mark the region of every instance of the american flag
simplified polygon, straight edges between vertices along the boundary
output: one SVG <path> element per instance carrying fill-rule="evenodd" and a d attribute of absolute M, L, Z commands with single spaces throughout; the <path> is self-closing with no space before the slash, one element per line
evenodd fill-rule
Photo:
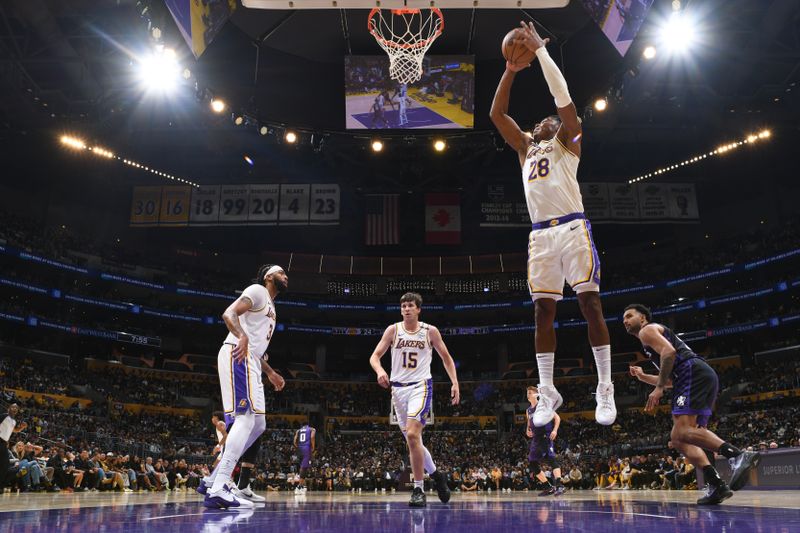
<path fill-rule="evenodd" d="M 366 195 L 366 201 L 365 240 L 366 245 L 392 245 L 399 244 L 398 217 L 398 201 L 399 195 L 395 194 L 383 194 L 381 195 Z"/>

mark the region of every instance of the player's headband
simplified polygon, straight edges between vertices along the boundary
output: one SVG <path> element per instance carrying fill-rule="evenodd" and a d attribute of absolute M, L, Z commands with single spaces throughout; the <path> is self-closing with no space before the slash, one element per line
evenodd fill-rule
<path fill-rule="evenodd" d="M 278 272 L 283 272 L 284 270 L 283 268 L 277 265 L 273 265 L 272 267 L 268 269 L 266 273 L 264 275 L 264 279 L 265 277 Z"/>

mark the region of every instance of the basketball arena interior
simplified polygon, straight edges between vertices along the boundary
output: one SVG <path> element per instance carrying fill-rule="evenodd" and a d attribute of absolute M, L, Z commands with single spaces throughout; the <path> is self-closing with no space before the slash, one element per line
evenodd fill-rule
<path fill-rule="evenodd" d="M 800 192 L 795 157 L 800 146 L 800 3 L 793 0 L 406 0 L 4 0 L 0 13 L 0 531 L 383 531 L 388 532 L 519 531 L 800 531 Z"/>

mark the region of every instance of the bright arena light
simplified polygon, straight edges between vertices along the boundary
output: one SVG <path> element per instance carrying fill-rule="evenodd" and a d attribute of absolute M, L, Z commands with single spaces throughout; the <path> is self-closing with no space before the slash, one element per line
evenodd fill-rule
<path fill-rule="evenodd" d="M 62 143 L 70 147 L 77 149 L 87 149 L 86 144 L 82 140 L 65 135 L 60 138 L 60 140 Z"/>
<path fill-rule="evenodd" d="M 383 147 L 383 142 L 379 140 L 374 140 L 371 144 L 372 149 L 374 152 L 378 152 L 382 151 Z"/>
<path fill-rule="evenodd" d="M 607 108 L 608 104 L 606 99 L 604 98 L 598 98 L 594 103 L 594 107 L 596 111 L 601 112 L 605 111 Z"/>
<path fill-rule="evenodd" d="M 288 143 L 295 143 L 297 139 L 297 135 L 295 133 L 291 131 L 287 131 L 285 135 L 285 141 Z"/>
<path fill-rule="evenodd" d="M 157 50 L 141 59 L 140 58 L 138 69 L 139 76 L 144 88 L 148 91 L 160 92 L 164 93 L 172 91 L 176 86 L 181 75 L 181 70 L 174 50 L 170 49 L 165 49 L 161 50 Z"/>
<path fill-rule="evenodd" d="M 695 31 L 693 21 L 683 12 L 674 11 L 670 16 L 666 23 L 661 29 L 661 41 L 663 46 L 667 48 L 670 52 L 683 53 L 689 49 L 695 40 Z"/>
<path fill-rule="evenodd" d="M 644 50 L 643 51 L 643 56 L 644 58 L 649 60 L 655 58 L 656 54 L 656 48 L 653 46 L 646 46 Z"/>
<path fill-rule="evenodd" d="M 446 143 L 442 140 L 440 139 L 435 141 L 433 146 L 436 151 L 441 152 L 445 150 L 446 147 Z"/>
<path fill-rule="evenodd" d="M 221 113 L 225 110 L 226 106 L 226 105 L 224 101 L 220 99 L 215 98 L 211 100 L 210 105 L 211 109 L 216 113 Z"/>

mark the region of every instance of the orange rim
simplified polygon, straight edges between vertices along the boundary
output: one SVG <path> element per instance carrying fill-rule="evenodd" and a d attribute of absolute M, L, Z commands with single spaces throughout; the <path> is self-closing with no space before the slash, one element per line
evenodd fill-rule
<path fill-rule="evenodd" d="M 421 48 L 429 45 L 434 40 L 440 36 L 444 28 L 444 20 L 442 12 L 439 8 L 431 8 L 432 13 L 436 15 L 439 19 L 440 24 L 434 35 L 426 39 L 421 40 L 414 43 L 399 43 L 383 37 L 378 33 L 374 19 L 375 14 L 381 12 L 380 8 L 373 8 L 368 17 L 368 32 L 373 35 L 377 41 L 391 48 L 402 49 L 412 49 Z M 411 14 L 420 13 L 420 9 L 406 8 L 401 9 L 391 9 L 392 13 L 396 15 Z"/>

